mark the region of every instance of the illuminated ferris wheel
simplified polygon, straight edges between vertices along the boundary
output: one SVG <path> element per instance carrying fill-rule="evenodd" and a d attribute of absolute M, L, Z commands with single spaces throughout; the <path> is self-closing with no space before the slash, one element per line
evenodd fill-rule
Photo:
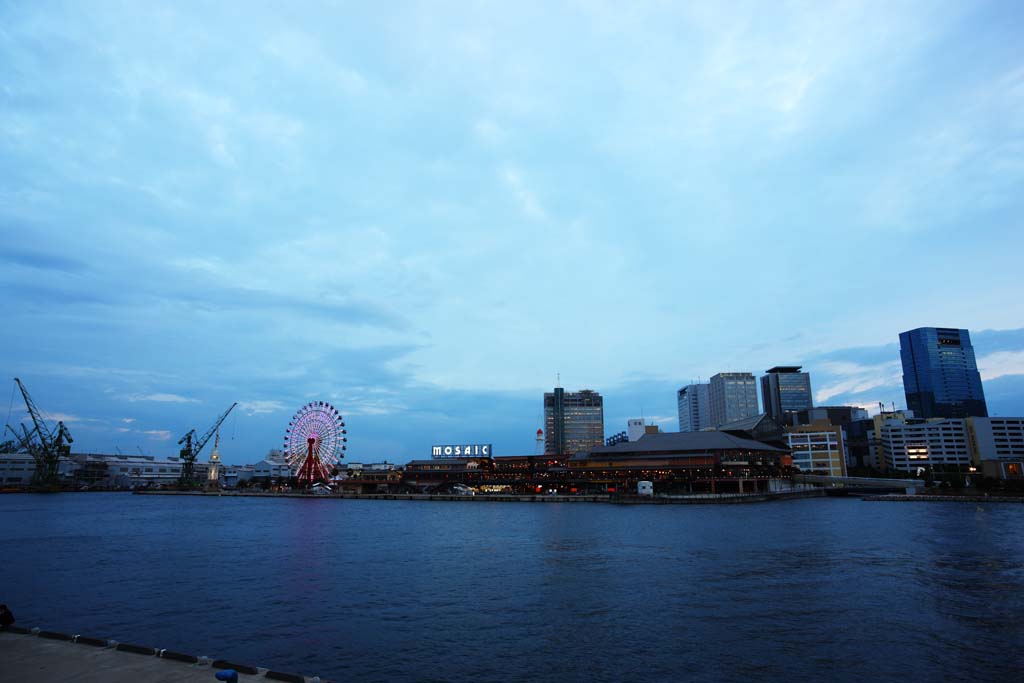
<path fill-rule="evenodd" d="M 292 470 L 296 472 L 300 483 L 311 483 L 329 479 L 332 469 L 338 465 L 346 449 L 347 433 L 342 415 L 335 407 L 325 401 L 315 401 L 302 406 L 293 417 L 285 433 L 283 450 L 287 461 Z"/>

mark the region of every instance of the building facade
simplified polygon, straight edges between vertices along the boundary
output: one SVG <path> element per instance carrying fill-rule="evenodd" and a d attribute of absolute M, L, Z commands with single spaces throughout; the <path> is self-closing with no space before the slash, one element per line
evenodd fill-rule
<path fill-rule="evenodd" d="M 787 446 L 791 452 L 794 466 L 805 472 L 835 476 L 846 476 L 847 472 L 843 428 L 826 421 L 819 421 L 808 425 L 803 425 L 787 428 L 785 436 Z"/>
<path fill-rule="evenodd" d="M 701 431 L 712 427 L 710 416 L 709 387 L 708 383 L 698 383 L 682 387 L 677 392 L 677 401 L 679 420 L 679 432 L 692 432 Z"/>
<path fill-rule="evenodd" d="M 759 414 L 755 377 L 751 373 L 731 372 L 714 374 L 709 383 L 710 426 L 716 428 L 723 424 L 739 420 Z"/>
<path fill-rule="evenodd" d="M 765 375 L 760 378 L 762 398 L 765 413 L 781 424 L 790 425 L 796 424 L 796 416 L 799 411 L 806 411 L 813 407 L 809 372 L 801 372 L 801 366 L 776 366 L 766 371 Z"/>
<path fill-rule="evenodd" d="M 949 419 L 924 420 L 915 419 L 887 419 L 881 424 L 879 442 L 885 469 L 912 473 L 922 468 L 938 472 L 967 472 L 974 463 L 966 419 Z"/>
<path fill-rule="evenodd" d="M 982 384 L 968 330 L 964 329 L 926 327 L 903 332 L 899 334 L 904 386 L 908 409 L 921 418 L 943 418 L 984 417 L 988 415 Z"/>
<path fill-rule="evenodd" d="M 599 393 L 591 390 L 584 390 L 577 392 L 565 392 L 563 388 L 557 386 L 553 391 L 544 394 L 545 438 L 545 454 L 563 456 L 604 446 L 603 399 Z"/>
<path fill-rule="evenodd" d="M 968 429 L 971 434 L 976 460 L 996 460 L 1019 461 L 1024 460 L 1024 417 L 977 417 L 968 419 Z"/>

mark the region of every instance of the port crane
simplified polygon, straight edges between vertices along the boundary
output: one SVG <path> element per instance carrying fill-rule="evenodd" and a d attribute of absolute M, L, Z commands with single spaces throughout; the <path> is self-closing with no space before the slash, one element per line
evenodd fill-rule
<path fill-rule="evenodd" d="M 36 465 L 34 481 L 36 485 L 48 488 L 56 488 L 59 484 L 59 466 L 60 458 L 70 455 L 70 445 L 74 441 L 63 422 L 59 420 L 55 429 L 51 430 L 19 377 L 14 379 L 21 393 L 33 425 L 31 432 L 22 424 L 22 435 L 18 435 L 9 425 L 8 428 L 18 439 L 20 447 L 33 456 Z"/>
<path fill-rule="evenodd" d="M 200 438 L 196 436 L 196 430 L 193 428 L 178 441 L 179 446 L 184 444 L 180 452 L 182 467 L 179 485 L 183 487 L 191 487 L 193 483 L 193 468 L 196 459 L 208 441 L 232 411 L 238 405 L 235 401 Z"/>

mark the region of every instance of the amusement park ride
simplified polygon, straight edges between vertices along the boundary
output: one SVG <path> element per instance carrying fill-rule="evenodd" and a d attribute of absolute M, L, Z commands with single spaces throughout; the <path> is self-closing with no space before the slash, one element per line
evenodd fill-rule
<path fill-rule="evenodd" d="M 343 416 L 333 405 L 324 401 L 313 401 L 304 405 L 294 414 L 285 431 L 283 452 L 286 460 L 301 486 L 329 480 L 336 473 L 347 448 L 347 431 Z M 68 457 L 73 440 L 63 421 L 58 421 L 55 429 L 49 426 L 20 379 L 15 378 L 31 420 L 31 429 L 22 422 L 17 429 L 8 424 L 6 428 L 14 439 L 0 443 L 0 451 L 27 452 L 34 458 L 36 465 L 33 485 L 37 488 L 58 489 L 60 482 L 59 475 L 60 457 Z M 179 439 L 181 466 L 179 486 L 189 488 L 194 486 L 194 464 L 203 449 L 238 403 L 234 402 L 201 437 L 193 428 Z"/>
<path fill-rule="evenodd" d="M 344 456 L 343 452 L 347 449 L 347 432 L 342 415 L 335 407 L 325 401 L 315 401 L 302 406 L 293 417 L 285 433 L 283 451 L 289 465 L 296 473 L 300 485 L 329 480 Z"/>
<path fill-rule="evenodd" d="M 194 475 L 193 473 L 195 460 L 206 444 L 231 412 L 238 405 L 236 401 L 224 412 L 202 437 L 196 438 L 196 430 L 192 429 L 177 442 L 184 445 L 180 452 L 182 466 L 179 487 L 192 487 Z"/>
<path fill-rule="evenodd" d="M 29 453 L 35 460 L 35 475 L 33 483 L 35 487 L 55 489 L 59 486 L 59 461 L 61 456 L 67 456 L 70 452 L 70 445 L 73 440 L 63 421 L 58 421 L 56 429 L 51 430 L 20 379 L 15 378 L 15 382 L 20 390 L 33 425 L 31 431 L 22 422 L 20 435 L 10 424 L 5 426 L 15 438 L 17 448 Z"/>

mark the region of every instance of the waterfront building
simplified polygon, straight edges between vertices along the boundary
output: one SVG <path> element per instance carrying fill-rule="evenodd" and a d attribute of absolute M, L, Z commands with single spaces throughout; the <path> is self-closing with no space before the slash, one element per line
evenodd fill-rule
<path fill-rule="evenodd" d="M 911 418 L 899 419 L 890 418 L 883 421 L 879 429 L 879 442 L 885 469 L 907 472 L 916 472 L 920 467 L 937 472 L 966 472 L 975 464 L 966 420 L 955 418 L 924 420 Z"/>
<path fill-rule="evenodd" d="M 769 490 L 769 480 L 780 475 L 782 465 L 789 462 L 787 449 L 744 438 L 722 431 L 650 433 L 635 441 L 597 448 L 585 453 L 578 453 L 567 461 L 563 479 L 568 486 L 583 491 L 635 491 L 638 481 L 653 481 L 659 492 L 749 492 Z"/>
<path fill-rule="evenodd" d="M 701 431 L 712 427 L 710 414 L 709 383 L 698 383 L 685 386 L 677 390 L 677 401 L 680 432 L 690 432 Z"/>
<path fill-rule="evenodd" d="M 908 408 L 921 418 L 960 418 L 973 416 L 984 417 L 988 415 L 982 384 L 968 330 L 964 329 L 923 327 L 900 333 L 900 348 L 903 371 L 903 381 Z"/>
<path fill-rule="evenodd" d="M 27 453 L 0 453 L 0 485 L 12 487 L 29 485 L 35 473 L 35 459 Z M 61 471 L 66 461 L 61 460 Z"/>
<path fill-rule="evenodd" d="M 577 392 L 565 392 L 562 387 L 556 387 L 553 391 L 544 394 L 545 431 L 546 435 L 545 448 L 546 454 L 561 456 L 569 455 L 604 445 L 603 398 L 597 391 L 585 390 Z"/>
<path fill-rule="evenodd" d="M 785 442 L 791 453 L 793 465 L 802 471 L 833 476 L 846 476 L 847 472 L 844 444 L 843 428 L 832 424 L 825 419 L 808 425 L 791 426 L 785 429 Z"/>
<path fill-rule="evenodd" d="M 724 372 L 711 376 L 709 384 L 710 426 L 716 428 L 723 424 L 759 414 L 755 378 L 751 373 L 739 372 Z"/>
<path fill-rule="evenodd" d="M 752 416 L 720 425 L 718 431 L 727 432 L 734 435 L 781 447 L 785 444 L 783 426 L 766 414 L 758 414 Z"/>
<path fill-rule="evenodd" d="M 767 370 L 761 378 L 761 390 L 764 412 L 780 424 L 791 425 L 796 423 L 796 413 L 813 407 L 809 372 L 801 372 L 801 366 L 776 366 Z"/>
<path fill-rule="evenodd" d="M 967 419 L 968 429 L 970 433 L 976 461 L 993 460 L 1020 461 L 1024 460 L 1024 417 L 975 417 Z"/>
<path fill-rule="evenodd" d="M 1006 479 L 1019 480 L 1024 479 L 1024 460 L 1020 461 L 998 460 L 983 460 L 981 472 L 984 477 L 999 479 Z"/>

